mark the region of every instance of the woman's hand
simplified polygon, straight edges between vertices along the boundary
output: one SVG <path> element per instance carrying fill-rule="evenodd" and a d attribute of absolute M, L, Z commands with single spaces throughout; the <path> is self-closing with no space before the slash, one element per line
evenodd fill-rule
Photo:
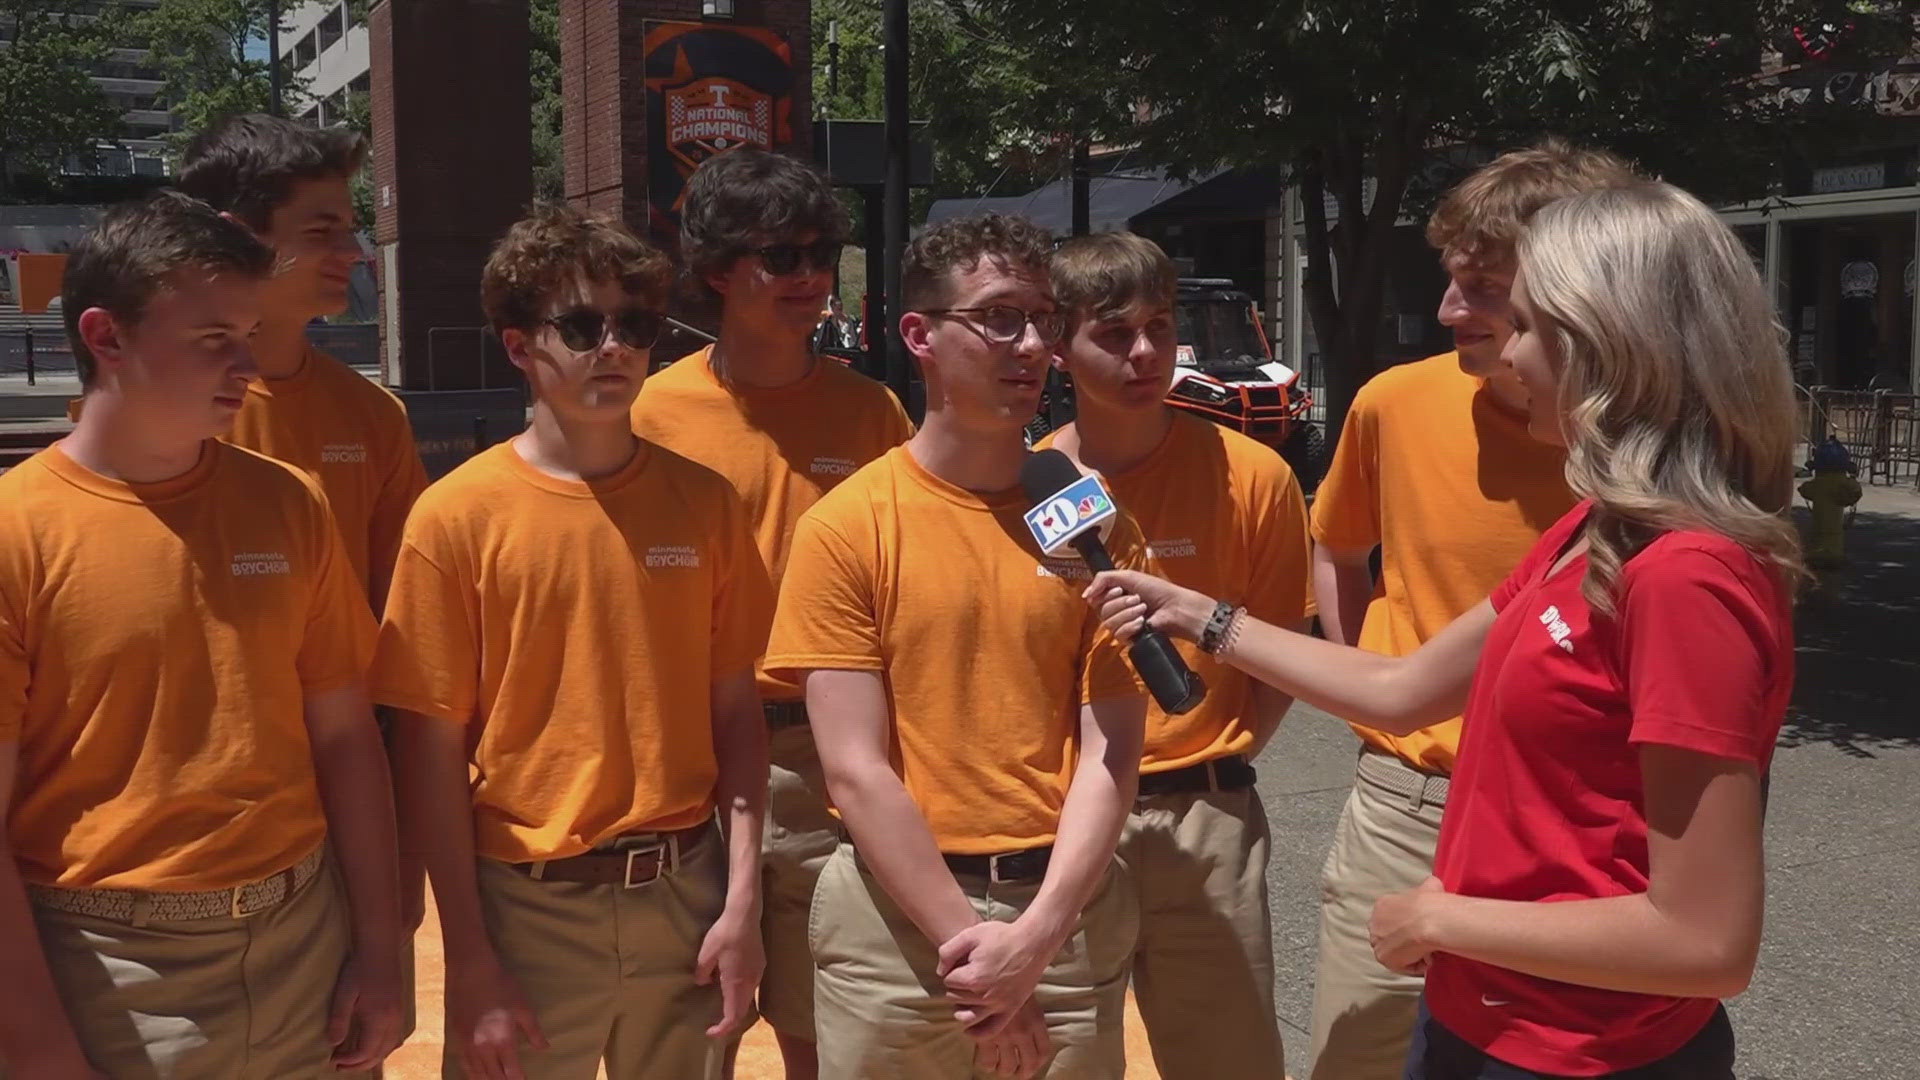
<path fill-rule="evenodd" d="M 1123 641 L 1130 641 L 1148 625 L 1165 633 L 1190 641 L 1198 641 L 1217 604 L 1214 599 L 1148 574 L 1125 570 L 1110 570 L 1098 574 L 1082 595 L 1099 614 L 1104 625 Z"/>

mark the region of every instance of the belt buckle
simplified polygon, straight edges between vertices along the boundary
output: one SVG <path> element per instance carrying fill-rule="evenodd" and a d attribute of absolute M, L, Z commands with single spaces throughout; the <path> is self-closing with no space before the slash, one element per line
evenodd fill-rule
<path fill-rule="evenodd" d="M 989 856 L 988 871 L 989 884 L 1008 884 L 1009 880 L 1001 876 L 1002 855 L 997 854 Z"/>
<path fill-rule="evenodd" d="M 229 909 L 230 917 L 236 919 L 245 918 L 264 909 L 266 905 L 249 909 L 243 904 L 243 895 L 247 885 L 235 885 L 230 891 L 230 904 Z"/>
<path fill-rule="evenodd" d="M 623 888 L 632 889 L 650 885 L 666 873 L 678 871 L 678 845 L 671 840 L 656 840 L 649 843 L 636 845 L 625 849 L 626 858 L 622 882 Z M 641 881 L 634 881 L 635 858 L 652 853 L 656 858 L 653 876 Z"/>

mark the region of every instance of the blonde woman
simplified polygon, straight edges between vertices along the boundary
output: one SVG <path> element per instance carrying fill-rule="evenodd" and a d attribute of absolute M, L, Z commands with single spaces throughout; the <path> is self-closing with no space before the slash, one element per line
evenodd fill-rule
<path fill-rule="evenodd" d="M 1087 594 L 1123 637 L 1149 623 L 1202 643 L 1227 662 L 1327 710 L 1391 732 L 1407 732 L 1462 711 L 1467 719 L 1432 880 L 1376 904 L 1370 935 L 1386 966 L 1427 975 L 1424 1005 L 1405 1075 L 1411 1080 L 1505 1080 L 1536 1077 L 1733 1078 L 1733 1035 L 1719 1000 L 1743 991 L 1753 972 L 1763 922 L 1762 783 L 1792 685 L 1791 585 L 1800 570 L 1795 536 L 1786 521 L 1795 426 L 1788 368 L 1766 293 L 1742 245 L 1707 207 L 1669 184 L 1645 183 L 1575 195 L 1543 209 L 1520 242 L 1513 335 L 1504 355 L 1528 390 L 1534 436 L 1568 448 L 1568 482 L 1585 499 L 1545 536 L 1503 586 L 1418 651 L 1402 659 L 1374 655 L 1262 624 L 1232 606 L 1135 572 L 1099 574 Z"/>

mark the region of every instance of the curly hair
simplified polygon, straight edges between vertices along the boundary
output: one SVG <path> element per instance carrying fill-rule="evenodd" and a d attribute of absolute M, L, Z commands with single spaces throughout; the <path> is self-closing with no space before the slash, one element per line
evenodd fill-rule
<path fill-rule="evenodd" d="M 744 147 L 717 155 L 700 164 L 687 182 L 681 216 L 680 245 L 689 273 L 702 291 L 710 292 L 706 277 L 725 272 L 736 258 L 757 244 L 775 242 L 811 232 L 823 239 L 845 242 L 850 230 L 849 218 L 826 177 L 814 166 L 786 155 Z"/>
<path fill-rule="evenodd" d="M 79 317 L 90 308 L 103 308 L 122 324 L 137 324 L 155 296 L 172 285 L 181 272 L 193 272 L 211 278 L 230 274 L 253 280 L 266 279 L 275 264 L 273 254 L 254 234 L 204 202 L 175 191 L 163 191 L 150 198 L 113 206 L 70 254 L 64 272 L 61 301 L 63 321 L 83 389 L 93 387 L 98 364 L 79 334 Z"/>
<path fill-rule="evenodd" d="M 1426 230 L 1427 241 L 1447 258 L 1502 261 L 1510 258 L 1528 220 L 1545 205 L 1578 192 L 1633 183 L 1640 179 L 1628 162 L 1606 151 L 1577 147 L 1559 138 L 1550 137 L 1529 148 L 1506 153 L 1471 174 L 1447 193 L 1430 218 Z"/>
<path fill-rule="evenodd" d="M 488 322 L 496 333 L 507 329 L 532 330 L 544 316 L 558 293 L 580 281 L 617 281 L 625 291 L 642 296 L 651 306 L 664 306 L 672 279 L 671 263 L 662 252 L 636 237 L 625 225 L 607 214 L 585 211 L 560 203 L 540 203 L 496 243 L 482 273 L 481 302 Z"/>
<path fill-rule="evenodd" d="M 231 212 L 256 230 L 266 230 L 273 211 L 287 200 L 295 183 L 305 180 L 347 178 L 359 170 L 369 150 L 363 135 L 343 127 L 318 128 L 262 114 L 242 114 L 219 120 L 192 138 L 183 156 L 179 180 L 180 189 L 224 212 Z"/>
<path fill-rule="evenodd" d="M 982 258 L 995 258 L 1017 273 L 1030 275 L 1044 282 L 1049 281 L 1049 268 L 1054 242 L 1051 233 L 1023 217 L 991 212 L 947 220 L 925 230 L 909 244 L 902 259 L 902 312 L 941 306 L 949 301 L 954 274 L 973 271 Z"/>

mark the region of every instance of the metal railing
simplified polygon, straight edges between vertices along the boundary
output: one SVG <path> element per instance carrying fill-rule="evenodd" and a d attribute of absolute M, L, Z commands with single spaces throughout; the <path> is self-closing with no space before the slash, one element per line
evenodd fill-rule
<path fill-rule="evenodd" d="M 75 359 L 64 331 L 52 331 L 31 326 L 0 328 L 0 375 L 24 373 L 28 385 L 36 385 L 41 375 L 72 375 L 77 371 Z"/>

